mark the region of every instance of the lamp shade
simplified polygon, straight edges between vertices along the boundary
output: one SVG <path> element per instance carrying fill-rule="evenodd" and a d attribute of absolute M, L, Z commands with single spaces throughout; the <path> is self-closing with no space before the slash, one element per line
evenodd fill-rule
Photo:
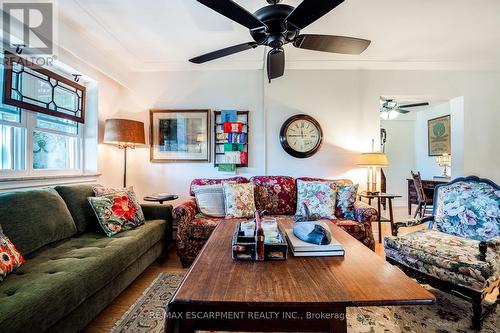
<path fill-rule="evenodd" d="M 361 166 L 376 166 L 381 167 L 388 166 L 389 162 L 386 155 L 384 153 L 380 152 L 371 152 L 367 153 L 362 153 L 359 160 L 358 165 Z"/>
<path fill-rule="evenodd" d="M 104 143 L 115 144 L 122 146 L 132 146 L 138 144 L 145 144 L 145 138 L 144 123 L 137 121 L 125 119 L 108 119 L 105 123 L 104 139 Z"/>

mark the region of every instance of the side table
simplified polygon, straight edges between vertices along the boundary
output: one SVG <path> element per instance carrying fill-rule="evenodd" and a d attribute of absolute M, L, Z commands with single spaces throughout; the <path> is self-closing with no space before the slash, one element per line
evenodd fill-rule
<path fill-rule="evenodd" d="M 373 193 L 369 193 L 364 191 L 358 194 L 360 201 L 362 197 L 363 198 L 367 198 L 370 204 L 372 199 L 377 199 L 377 203 L 378 217 L 377 219 L 378 223 L 378 233 L 379 243 L 382 243 L 381 224 L 383 222 L 390 222 L 391 226 L 391 235 L 393 229 L 394 219 L 392 201 L 395 198 L 400 198 L 400 195 L 390 194 L 381 192 Z M 389 213 L 389 218 L 382 217 L 381 210 L 381 203 L 382 199 L 386 199 L 388 203 Z"/>
<path fill-rule="evenodd" d="M 171 194 L 166 195 L 162 195 L 152 194 L 153 195 L 146 196 L 142 199 L 145 201 L 152 202 L 158 202 L 161 204 L 166 201 L 170 201 L 178 199 L 178 196 L 176 195 L 169 195 Z"/>
<path fill-rule="evenodd" d="M 152 195 L 145 196 L 142 200 L 149 202 L 158 202 L 159 204 L 163 204 L 163 202 L 168 201 L 170 201 L 178 199 L 178 195 L 164 194 L 150 194 Z M 174 238 L 174 229 L 173 220 L 171 220 L 170 230 L 170 234 L 169 236 L 172 241 Z"/>

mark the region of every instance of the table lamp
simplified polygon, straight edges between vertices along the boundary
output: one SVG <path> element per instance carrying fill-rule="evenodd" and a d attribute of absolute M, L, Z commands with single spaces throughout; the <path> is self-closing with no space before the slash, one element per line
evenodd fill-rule
<path fill-rule="evenodd" d="M 447 168 L 451 166 L 451 155 L 445 153 L 442 155 L 437 157 L 436 160 L 437 164 L 441 167 L 444 167 L 443 174 L 443 176 L 435 178 L 447 178 L 451 177 L 447 174 Z"/>
<path fill-rule="evenodd" d="M 104 143 L 117 145 L 119 149 L 124 149 L 123 185 L 123 187 L 126 187 L 126 177 L 127 155 L 127 148 L 134 148 L 139 144 L 145 144 L 145 138 L 144 123 L 137 121 L 125 119 L 107 119 L 105 123 L 104 139 Z"/>
<path fill-rule="evenodd" d="M 384 167 L 389 165 L 387 157 L 384 152 L 371 152 L 367 153 L 362 153 L 359 160 L 358 166 L 362 166 L 367 167 L 368 171 L 367 176 L 367 193 L 371 194 L 373 193 L 377 193 L 377 167 Z M 371 188 L 369 187 L 371 182 Z"/>

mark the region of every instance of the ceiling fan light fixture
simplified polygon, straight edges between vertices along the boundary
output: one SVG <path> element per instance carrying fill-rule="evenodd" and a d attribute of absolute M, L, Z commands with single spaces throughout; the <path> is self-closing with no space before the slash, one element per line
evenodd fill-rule
<path fill-rule="evenodd" d="M 389 115 L 387 111 L 385 110 L 381 112 L 380 113 L 380 118 L 384 120 L 388 120 Z"/>
<path fill-rule="evenodd" d="M 392 110 L 388 112 L 388 116 L 389 120 L 393 120 L 397 118 L 399 116 L 399 112 L 395 111 L 396 110 Z"/>

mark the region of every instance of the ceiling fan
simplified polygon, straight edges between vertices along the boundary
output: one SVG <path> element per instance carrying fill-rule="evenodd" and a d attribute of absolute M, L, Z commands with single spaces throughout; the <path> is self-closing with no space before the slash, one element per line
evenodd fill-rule
<path fill-rule="evenodd" d="M 397 118 L 399 114 L 405 114 L 410 112 L 410 110 L 405 110 L 408 108 L 418 107 L 425 106 L 429 106 L 429 102 L 424 102 L 408 104 L 399 105 L 398 102 L 392 99 L 381 99 L 380 104 L 380 117 L 385 120 L 389 119 L 391 120 Z"/>
<path fill-rule="evenodd" d="M 266 0 L 270 5 L 261 8 L 253 14 L 249 12 L 232 0 L 196 0 L 202 4 L 238 23 L 250 29 L 250 34 L 254 41 L 232 46 L 215 51 L 191 59 L 188 61 L 198 64 L 264 45 L 271 48 L 267 55 L 267 71 L 269 82 L 273 79 L 280 77 L 284 74 L 285 58 L 283 46 L 290 43 L 299 48 L 326 52 L 346 54 L 360 54 L 371 44 L 370 40 L 341 36 L 310 34 L 300 34 L 300 30 L 306 27 L 341 4 L 345 0 L 304 0 L 295 8 L 289 5 L 280 4 L 281 0 Z"/>

